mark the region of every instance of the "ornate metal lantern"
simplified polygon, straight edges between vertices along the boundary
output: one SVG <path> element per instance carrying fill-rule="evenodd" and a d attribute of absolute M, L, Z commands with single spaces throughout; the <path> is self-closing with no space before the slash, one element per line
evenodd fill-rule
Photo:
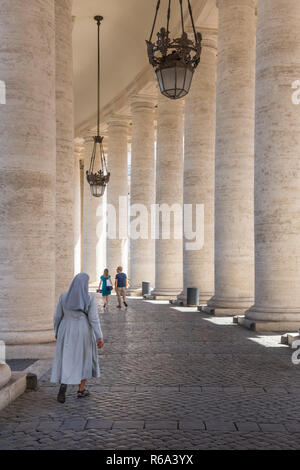
<path fill-rule="evenodd" d="M 107 169 L 106 159 L 103 147 L 103 139 L 105 138 L 100 136 L 100 27 L 103 16 L 97 16 L 94 18 L 97 23 L 98 27 L 98 113 L 97 134 L 94 138 L 94 144 L 91 159 L 90 167 L 86 174 L 87 180 L 90 185 L 91 194 L 95 197 L 100 197 L 104 194 L 106 186 L 108 183 L 110 178 L 110 174 Z M 95 171 L 94 167 L 97 160 L 100 160 L 101 170 Z"/>
<path fill-rule="evenodd" d="M 179 0 L 181 15 L 182 33 L 181 37 L 170 40 L 170 35 L 169 26 L 171 14 L 171 0 L 168 1 L 167 24 L 166 28 L 162 27 L 157 34 L 158 39 L 156 43 L 152 42 L 153 34 L 160 5 L 160 0 L 157 1 L 156 11 L 154 21 L 149 40 L 146 41 L 150 65 L 154 66 L 161 93 L 171 99 L 178 99 L 187 95 L 190 89 L 194 72 L 200 62 L 202 35 L 196 32 L 195 28 L 190 0 L 187 0 L 188 4 L 188 8 L 194 33 L 194 42 L 188 38 L 184 28 L 183 7 L 183 0 Z"/>

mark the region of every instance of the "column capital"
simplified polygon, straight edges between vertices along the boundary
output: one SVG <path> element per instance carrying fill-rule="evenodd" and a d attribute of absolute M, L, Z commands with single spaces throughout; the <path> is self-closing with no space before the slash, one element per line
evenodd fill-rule
<path fill-rule="evenodd" d="M 235 6 L 239 5 L 242 6 L 246 6 L 256 9 L 257 4 L 257 0 L 216 0 L 216 4 L 217 8 L 225 7 L 226 8 L 228 6 Z"/>
<path fill-rule="evenodd" d="M 88 130 L 87 132 L 86 130 L 84 137 L 83 137 L 85 145 L 87 143 L 89 143 L 93 141 L 93 137 L 95 136 L 97 132 L 94 130 Z"/>
<path fill-rule="evenodd" d="M 131 109 L 140 108 L 153 109 L 154 111 L 154 108 L 157 103 L 157 97 L 152 95 L 140 94 L 141 95 L 136 94 L 129 96 L 129 104 L 131 105 Z"/>
<path fill-rule="evenodd" d="M 112 127 L 122 127 L 128 129 L 131 119 L 131 117 L 127 115 L 112 115 L 107 119 L 108 129 L 109 129 Z"/>
<path fill-rule="evenodd" d="M 196 29 L 197 32 L 201 33 L 202 37 L 202 47 L 205 48 L 205 47 L 210 48 L 217 50 L 218 44 L 218 30 L 215 28 L 210 28 L 199 26 L 197 26 Z M 186 28 L 186 33 L 187 31 L 188 35 L 193 35 L 193 29 L 190 25 L 190 27 Z"/>

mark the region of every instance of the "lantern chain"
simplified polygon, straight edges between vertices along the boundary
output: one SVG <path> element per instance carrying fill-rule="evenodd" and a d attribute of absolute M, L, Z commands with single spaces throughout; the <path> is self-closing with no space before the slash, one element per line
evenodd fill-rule
<path fill-rule="evenodd" d="M 152 40 L 153 34 L 157 19 L 158 12 L 160 7 L 160 0 L 158 0 L 156 7 L 156 11 L 154 20 L 151 33 L 150 35 L 149 42 L 153 41 Z"/>

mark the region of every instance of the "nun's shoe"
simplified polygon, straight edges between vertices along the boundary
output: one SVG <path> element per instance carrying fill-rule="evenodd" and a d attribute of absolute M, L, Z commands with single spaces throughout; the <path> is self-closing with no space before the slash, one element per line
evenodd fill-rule
<path fill-rule="evenodd" d="M 67 385 L 63 384 L 61 384 L 58 395 L 57 396 L 57 401 L 61 403 L 65 403 L 66 396 L 65 398 L 65 396 L 67 388 Z"/>
<path fill-rule="evenodd" d="M 86 389 L 82 390 L 84 391 L 79 391 L 78 389 L 77 394 L 77 398 L 81 398 L 86 397 L 90 395 L 89 391 Z"/>

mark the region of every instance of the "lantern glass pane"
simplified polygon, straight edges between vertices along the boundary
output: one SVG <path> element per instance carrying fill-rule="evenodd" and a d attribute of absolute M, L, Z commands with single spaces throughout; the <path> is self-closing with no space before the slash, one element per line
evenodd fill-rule
<path fill-rule="evenodd" d="M 169 67 L 167 68 L 162 70 L 162 72 L 164 88 L 166 91 L 170 90 L 174 90 L 175 88 L 176 71 L 176 67 Z"/>
<path fill-rule="evenodd" d="M 185 79 L 187 69 L 182 67 L 176 67 L 176 88 L 180 93 L 180 90 L 184 89 Z"/>
<path fill-rule="evenodd" d="M 164 87 L 163 88 L 163 83 L 162 79 L 161 70 L 158 69 L 156 72 L 157 77 L 159 85 L 161 92 L 163 91 Z"/>
<path fill-rule="evenodd" d="M 185 87 L 184 87 L 187 94 L 189 92 L 190 88 L 192 82 L 193 74 L 194 71 L 189 69 L 186 69 L 186 78 Z"/>
<path fill-rule="evenodd" d="M 92 196 L 96 197 L 100 197 L 103 196 L 105 190 L 105 186 L 103 185 L 99 185 L 93 184 L 95 185 L 91 185 L 90 188 Z"/>

